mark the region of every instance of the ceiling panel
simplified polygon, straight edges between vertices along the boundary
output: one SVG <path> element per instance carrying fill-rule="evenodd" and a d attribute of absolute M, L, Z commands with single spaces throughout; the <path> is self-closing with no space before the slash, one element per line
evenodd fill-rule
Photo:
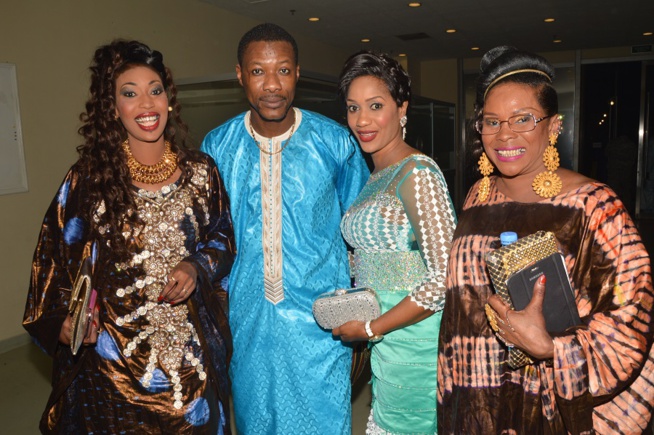
<path fill-rule="evenodd" d="M 506 44 L 537 52 L 650 44 L 654 44 L 654 36 L 642 36 L 645 31 L 654 31 L 654 0 L 561 0 L 539 1 L 507 0 L 500 1 L 480 0 L 424 0 L 420 8 L 409 8 L 404 0 L 199 0 L 262 22 L 275 22 L 293 34 L 299 33 L 349 52 L 367 48 L 384 51 L 395 55 L 403 52 L 419 60 L 467 57 L 479 55 L 470 49 L 475 46 L 482 52 L 497 45 Z M 423 32 L 430 36 L 429 40 L 403 41 L 395 35 Z M 307 20 L 314 15 L 320 17 L 320 21 L 313 23 Z M 372 43 L 364 44 L 359 41 L 364 37 L 371 38 Z M 458 29 L 455 34 L 445 34 L 447 28 Z M 546 17 L 556 18 L 555 23 L 544 23 Z M 554 38 L 560 38 L 562 43 L 553 43 Z"/>

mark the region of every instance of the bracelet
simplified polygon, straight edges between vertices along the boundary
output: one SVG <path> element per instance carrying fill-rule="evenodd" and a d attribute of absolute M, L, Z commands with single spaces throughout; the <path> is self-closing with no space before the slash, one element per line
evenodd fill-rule
<path fill-rule="evenodd" d="M 369 341 L 374 343 L 382 340 L 384 336 L 383 334 L 377 335 L 375 335 L 372 331 L 370 324 L 371 324 L 371 321 L 367 321 L 366 323 L 365 321 L 364 328 L 366 333 Z"/>

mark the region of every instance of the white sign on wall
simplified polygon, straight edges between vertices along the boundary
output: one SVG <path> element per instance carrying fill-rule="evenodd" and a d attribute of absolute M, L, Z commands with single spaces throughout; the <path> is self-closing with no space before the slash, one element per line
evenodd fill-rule
<path fill-rule="evenodd" d="M 28 188 L 23 148 L 16 74 L 16 68 L 14 64 L 0 63 L 0 194 L 6 194 L 22 192 L 26 192 Z"/>

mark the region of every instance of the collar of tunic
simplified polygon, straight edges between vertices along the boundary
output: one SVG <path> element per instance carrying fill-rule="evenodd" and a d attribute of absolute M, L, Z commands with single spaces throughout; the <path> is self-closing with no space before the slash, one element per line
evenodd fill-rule
<path fill-rule="evenodd" d="M 268 149 L 268 153 L 259 150 L 260 158 L 260 170 L 262 217 L 262 239 L 264 278 L 264 291 L 266 300 L 276 305 L 284 299 L 284 294 L 282 274 L 283 264 L 282 241 L 282 160 L 283 152 L 278 152 L 285 146 L 292 146 L 291 142 L 284 144 L 284 140 L 293 141 L 292 133 L 299 130 L 303 115 L 299 109 L 293 108 L 295 115 L 295 125 L 281 135 L 269 138 L 260 135 L 250 127 L 251 111 L 247 112 L 244 117 L 245 129 L 255 142 L 259 142 L 259 147 Z"/>

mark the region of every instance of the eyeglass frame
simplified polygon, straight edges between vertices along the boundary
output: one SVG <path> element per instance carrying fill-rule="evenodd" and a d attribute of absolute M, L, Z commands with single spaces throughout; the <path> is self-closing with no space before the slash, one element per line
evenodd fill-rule
<path fill-rule="evenodd" d="M 546 119 L 553 117 L 555 115 L 549 115 L 538 118 L 532 113 L 525 113 L 523 114 L 517 114 L 510 117 L 505 120 L 499 120 L 498 131 L 491 133 L 482 133 L 480 125 L 483 119 L 483 117 L 475 122 L 475 130 L 481 135 L 490 135 L 499 133 L 501 130 L 501 124 L 506 123 L 511 131 L 515 133 L 524 133 L 532 131 L 536 128 L 539 123 Z M 534 128 L 530 130 L 516 131 L 511 128 L 512 124 L 509 123 L 509 119 L 520 116 L 526 116 L 524 115 L 531 116 L 534 121 Z"/>

